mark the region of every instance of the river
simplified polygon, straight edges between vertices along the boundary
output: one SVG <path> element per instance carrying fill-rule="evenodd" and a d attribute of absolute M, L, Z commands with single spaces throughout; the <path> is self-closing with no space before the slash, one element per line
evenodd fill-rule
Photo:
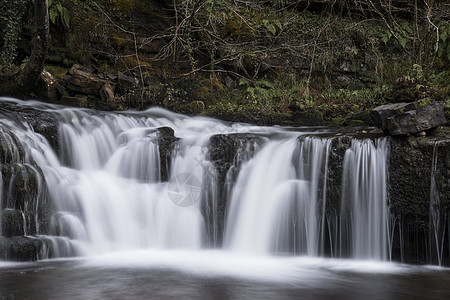
<path fill-rule="evenodd" d="M 0 263 L 0 299 L 356 299 L 450 299 L 450 269 L 427 266 L 414 266 L 391 263 L 302 257 L 278 257 L 232 256 L 222 251 L 136 251 L 118 253 L 83 259 L 61 260 L 47 260 L 31 263 Z"/>

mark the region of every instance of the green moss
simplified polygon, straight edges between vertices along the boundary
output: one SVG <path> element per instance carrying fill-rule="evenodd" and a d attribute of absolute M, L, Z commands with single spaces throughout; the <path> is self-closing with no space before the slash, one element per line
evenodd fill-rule
<path fill-rule="evenodd" d="M 450 108 L 449 106 L 445 106 L 447 107 L 444 107 L 444 115 L 446 119 L 446 125 L 449 126 L 450 126 Z"/>
<path fill-rule="evenodd" d="M 393 132 L 399 130 L 400 128 L 396 122 L 390 122 L 387 124 L 387 128 L 389 132 Z"/>
<path fill-rule="evenodd" d="M 360 120 L 349 120 L 347 123 L 348 126 L 357 127 L 364 126 L 366 125 L 364 121 Z"/>
<path fill-rule="evenodd" d="M 345 121 L 345 118 L 343 116 L 339 116 L 331 119 L 332 123 L 337 125 L 340 126 L 344 125 Z"/>
<path fill-rule="evenodd" d="M 43 68 L 47 71 L 54 77 L 54 79 L 58 81 L 59 80 L 67 73 L 68 69 L 65 67 L 58 65 L 47 65 Z"/>
<path fill-rule="evenodd" d="M 175 111 L 185 114 L 192 115 L 197 115 L 203 112 L 205 108 L 205 104 L 201 101 L 194 101 L 186 104 L 182 104 L 175 107 L 174 108 Z"/>
<path fill-rule="evenodd" d="M 421 107 L 425 107 L 429 105 L 432 101 L 432 99 L 428 97 L 428 98 L 423 99 L 419 100 L 418 101 L 418 105 Z"/>

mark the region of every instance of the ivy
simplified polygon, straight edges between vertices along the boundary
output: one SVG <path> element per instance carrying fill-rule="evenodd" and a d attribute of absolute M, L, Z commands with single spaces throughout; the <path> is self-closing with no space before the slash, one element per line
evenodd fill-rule
<path fill-rule="evenodd" d="M 0 67 L 7 72 L 11 70 L 14 65 L 14 61 L 17 55 L 17 43 L 20 39 L 20 34 L 22 27 L 22 18 L 24 14 L 27 2 L 27 0 L 9 0 L 4 7 L 5 15 L 2 15 L 2 19 L 4 19 L 6 23 L 2 33 L 3 41 L 3 46 L 0 52 Z"/>

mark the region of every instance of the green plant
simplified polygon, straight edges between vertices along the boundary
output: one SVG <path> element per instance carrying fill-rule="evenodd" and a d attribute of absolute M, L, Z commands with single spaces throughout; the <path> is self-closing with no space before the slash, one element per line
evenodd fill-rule
<path fill-rule="evenodd" d="M 247 98 L 250 102 L 254 104 L 258 104 L 267 107 L 271 107 L 275 101 L 280 95 L 279 90 L 272 83 L 267 80 L 258 79 L 258 80 L 250 81 L 244 78 L 241 78 L 239 84 L 239 85 L 244 87 L 247 93 Z"/>
<path fill-rule="evenodd" d="M 63 6 L 58 0 L 49 0 L 48 3 L 48 12 L 50 21 L 54 24 L 56 24 L 57 20 L 60 20 L 65 27 L 69 29 L 70 23 L 70 15 L 68 9 L 64 7 Z"/>
<path fill-rule="evenodd" d="M 0 52 L 0 67 L 7 71 L 11 71 L 14 65 L 14 61 L 17 55 L 17 43 L 20 39 L 20 34 L 22 27 L 22 18 L 25 12 L 27 0 L 12 0 L 10 1 L 6 1 L 1 14 L 1 17 L 5 23 L 5 26 L 2 33 L 3 37 L 3 46 Z"/>
<path fill-rule="evenodd" d="M 439 58 L 445 58 L 450 61 L 450 23 L 448 22 L 442 22 L 440 26 L 439 25 L 440 31 L 440 38 L 438 47 L 438 51 L 437 53 Z"/>

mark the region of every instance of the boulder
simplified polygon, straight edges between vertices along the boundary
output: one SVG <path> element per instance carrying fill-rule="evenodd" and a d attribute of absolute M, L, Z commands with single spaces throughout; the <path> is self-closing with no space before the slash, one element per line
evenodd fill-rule
<path fill-rule="evenodd" d="M 37 86 L 37 94 L 41 97 L 55 101 L 58 97 L 58 89 L 57 91 L 58 84 L 56 80 L 54 78 L 48 71 L 44 70 L 40 75 L 38 79 Z"/>
<path fill-rule="evenodd" d="M 384 133 L 394 136 L 402 135 L 415 134 L 435 128 L 446 123 L 444 112 L 443 104 L 428 98 L 409 103 L 400 103 L 383 105 L 375 108 L 371 111 L 371 115 L 376 126 L 382 129 Z"/>
<path fill-rule="evenodd" d="M 91 73 L 90 70 L 78 65 L 73 65 L 66 76 L 64 78 L 64 82 L 67 89 L 71 91 L 85 94 L 96 95 L 98 96 L 103 86 L 109 82 L 109 80 L 100 75 Z"/>
<path fill-rule="evenodd" d="M 119 89 L 123 91 L 121 92 L 126 92 L 131 91 L 136 89 L 139 84 L 139 82 L 137 78 L 125 75 L 126 74 L 119 73 L 118 76 L 118 80 L 117 78 Z"/>
<path fill-rule="evenodd" d="M 107 102 L 113 102 L 114 100 L 114 87 L 109 83 L 107 83 L 101 88 L 100 93 L 100 94 L 102 101 Z"/>

